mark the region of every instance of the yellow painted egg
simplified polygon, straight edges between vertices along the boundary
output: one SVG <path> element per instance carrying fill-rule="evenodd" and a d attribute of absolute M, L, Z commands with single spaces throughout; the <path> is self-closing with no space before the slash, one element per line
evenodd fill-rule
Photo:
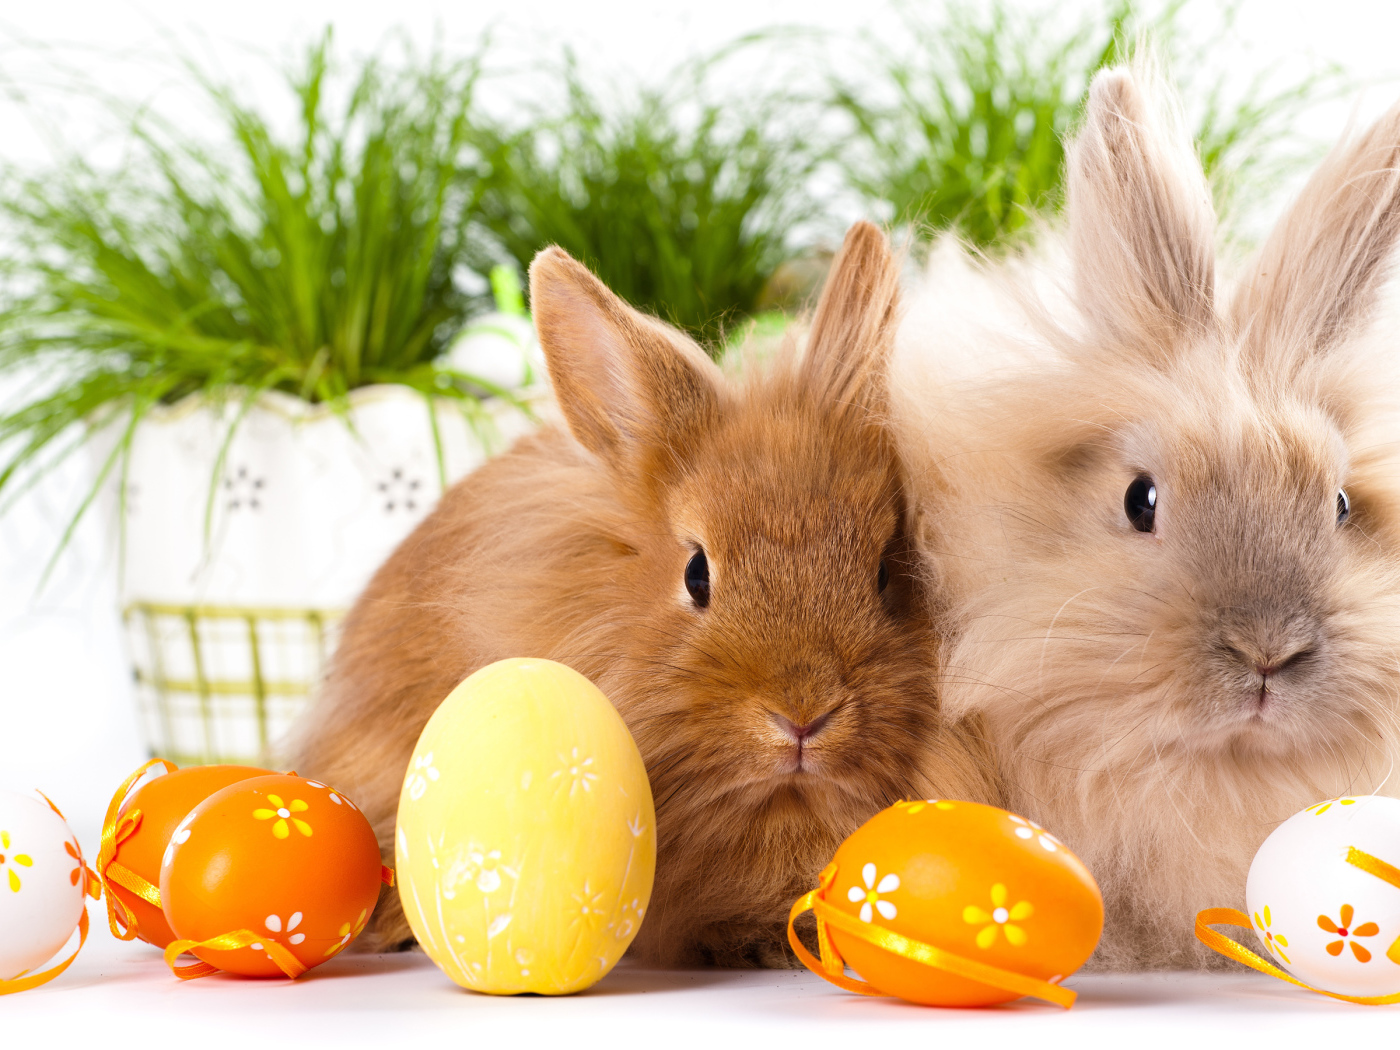
<path fill-rule="evenodd" d="M 646 912 L 653 883 L 656 849 L 654 808 L 645 766 L 629 731 L 611 703 L 589 680 L 562 664 L 540 659 L 512 659 L 491 664 L 467 678 L 446 698 L 425 727 L 409 764 L 401 794 L 396 833 L 396 862 L 400 896 L 413 933 L 429 956 L 458 984 L 480 992 L 566 994 L 590 987 L 612 968 L 635 936 Z"/>

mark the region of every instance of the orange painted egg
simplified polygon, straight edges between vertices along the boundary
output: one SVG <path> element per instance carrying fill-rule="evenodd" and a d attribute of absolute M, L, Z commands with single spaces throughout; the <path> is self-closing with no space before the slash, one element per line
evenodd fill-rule
<path fill-rule="evenodd" d="M 140 811 L 141 817 L 135 831 L 118 844 L 112 859 L 153 886 L 159 886 L 162 857 L 178 824 L 197 805 L 216 791 L 242 780 L 272 774 L 270 770 L 234 765 L 190 766 L 160 775 L 146 782 L 129 794 L 119 810 L 119 817 Z M 106 890 L 126 904 L 137 921 L 136 936 L 162 949 L 175 938 L 161 909 L 109 879 Z"/>
<path fill-rule="evenodd" d="M 897 803 L 874 816 L 844 842 L 835 855 L 836 874 L 825 896 L 827 903 L 859 920 L 978 962 L 1055 984 L 1077 970 L 1094 950 L 1102 930 L 1103 906 L 1099 889 L 1086 867 L 1059 841 L 1037 825 L 1005 810 L 971 802 L 933 800 Z M 878 990 L 918 1003 L 942 1006 L 986 1006 L 1017 999 L 1019 994 L 936 969 L 832 928 L 832 940 L 851 967 Z"/>
<path fill-rule="evenodd" d="M 343 950 L 363 928 L 378 899 L 382 873 L 379 846 L 367 819 L 349 799 L 321 783 L 290 775 L 269 775 L 241 781 L 210 795 L 179 823 L 162 860 L 160 888 L 166 921 L 179 939 L 200 942 L 239 930 L 252 931 L 259 939 L 244 947 L 222 950 L 194 948 L 193 955 L 230 973 L 260 977 L 286 976 L 267 949 L 270 942 L 280 945 L 308 970 Z"/>

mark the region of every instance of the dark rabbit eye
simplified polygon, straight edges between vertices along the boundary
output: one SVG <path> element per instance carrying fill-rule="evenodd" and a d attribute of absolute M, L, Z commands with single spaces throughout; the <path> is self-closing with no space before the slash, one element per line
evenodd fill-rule
<path fill-rule="evenodd" d="M 882 559 L 879 564 L 877 582 L 879 592 L 883 592 L 886 588 L 889 582 L 889 571 L 886 561 Z"/>
<path fill-rule="evenodd" d="M 684 577 L 686 589 L 697 606 L 703 608 L 709 604 L 711 590 L 708 564 L 704 551 L 697 551 L 686 565 Z"/>
<path fill-rule="evenodd" d="M 1336 522 L 1339 526 L 1346 522 L 1350 516 L 1351 510 L 1349 497 L 1344 489 L 1339 489 L 1336 498 L 1336 505 L 1337 513 Z"/>
<path fill-rule="evenodd" d="M 1140 475 L 1129 485 L 1124 498 L 1124 509 L 1128 519 L 1135 529 L 1141 532 L 1149 533 L 1154 530 L 1155 512 L 1157 500 L 1157 492 L 1154 481 L 1149 475 Z"/>

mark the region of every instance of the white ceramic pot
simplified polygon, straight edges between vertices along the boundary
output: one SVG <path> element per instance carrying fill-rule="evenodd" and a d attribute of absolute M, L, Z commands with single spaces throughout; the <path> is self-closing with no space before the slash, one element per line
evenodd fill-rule
<path fill-rule="evenodd" d="M 104 483 L 103 501 L 120 537 L 121 592 L 146 737 L 152 753 L 178 761 L 268 761 L 318 679 L 340 617 L 388 554 L 430 511 L 445 488 L 533 425 L 525 413 L 501 400 L 488 401 L 469 416 L 454 399 L 429 400 L 406 386 L 375 386 L 354 391 L 345 415 L 277 392 L 263 395 L 245 412 L 238 402 L 214 403 L 198 395 L 148 414 L 132 436 L 123 507 L 118 469 Z M 100 462 L 116 445 L 119 427 L 101 430 L 92 446 Z"/>

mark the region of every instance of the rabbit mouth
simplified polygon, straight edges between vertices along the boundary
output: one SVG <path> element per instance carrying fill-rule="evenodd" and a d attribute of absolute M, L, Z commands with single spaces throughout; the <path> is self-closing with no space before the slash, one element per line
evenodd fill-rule
<path fill-rule="evenodd" d="M 819 716 L 800 724 L 775 711 L 768 711 L 768 715 L 781 741 L 776 773 L 778 777 L 809 776 L 822 773 L 822 745 L 830 737 L 829 728 L 832 717 L 843 705 L 837 704 Z"/>

